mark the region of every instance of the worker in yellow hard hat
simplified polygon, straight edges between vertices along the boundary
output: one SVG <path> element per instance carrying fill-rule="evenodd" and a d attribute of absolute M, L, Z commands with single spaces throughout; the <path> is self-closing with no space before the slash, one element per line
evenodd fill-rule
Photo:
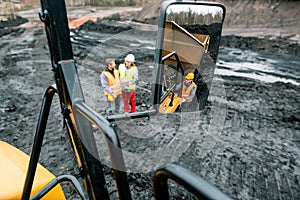
<path fill-rule="evenodd" d="M 104 94 L 107 98 L 108 107 L 107 110 L 108 115 L 112 115 L 119 112 L 120 105 L 121 101 L 121 97 L 122 89 L 120 83 L 120 79 L 119 72 L 116 68 L 115 60 L 113 59 L 107 59 L 106 62 L 106 69 L 100 75 L 100 81 L 103 88 Z"/>
<path fill-rule="evenodd" d="M 182 91 L 181 103 L 188 102 L 192 102 L 193 99 L 196 93 L 197 87 L 196 83 L 193 81 L 194 77 L 194 73 L 190 72 L 185 76 L 185 81 L 183 82 Z"/>

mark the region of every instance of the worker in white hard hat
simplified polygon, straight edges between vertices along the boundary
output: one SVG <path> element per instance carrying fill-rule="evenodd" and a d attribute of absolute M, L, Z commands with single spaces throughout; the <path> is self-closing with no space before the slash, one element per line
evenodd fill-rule
<path fill-rule="evenodd" d="M 132 113 L 136 112 L 136 100 L 135 102 L 136 94 L 136 83 L 138 79 L 138 70 L 135 64 L 134 65 L 135 60 L 135 56 L 132 54 L 128 54 L 124 59 L 124 63 L 119 65 L 120 78 L 122 87 L 123 87 L 122 92 L 122 97 L 124 105 L 124 113 L 128 113 L 129 111 L 129 104 L 130 106 L 130 112 Z"/>

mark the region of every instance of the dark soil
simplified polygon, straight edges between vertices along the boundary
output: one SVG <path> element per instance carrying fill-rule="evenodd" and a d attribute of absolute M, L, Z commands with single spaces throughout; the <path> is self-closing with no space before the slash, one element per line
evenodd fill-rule
<path fill-rule="evenodd" d="M 18 16 L 17 15 L 15 19 L 11 19 L 3 21 L 0 21 L 0 29 L 2 29 L 10 27 L 15 27 L 22 24 L 27 23 L 29 20 L 25 18 Z"/>
<path fill-rule="evenodd" d="M 268 37 L 264 38 L 246 37 L 236 36 L 232 36 L 228 35 L 230 36 L 223 36 L 221 39 L 221 45 L 233 48 L 238 48 L 242 50 L 250 50 L 248 49 L 258 52 L 264 52 L 280 54 L 287 54 L 291 55 L 298 56 L 300 55 L 300 47 L 297 41 L 292 41 L 286 38 L 282 37 L 271 38 L 269 39 Z"/>
<path fill-rule="evenodd" d="M 133 28 L 129 26 L 125 27 L 118 27 L 105 24 L 101 23 L 96 23 L 90 20 L 89 21 L 85 23 L 79 27 L 79 30 L 92 31 L 94 31 L 104 33 L 116 34 L 122 32 L 122 31 L 126 31 L 131 29 Z"/>
<path fill-rule="evenodd" d="M 8 34 L 13 33 L 13 32 L 16 33 L 24 31 L 24 29 L 19 29 L 13 28 L 11 27 L 15 27 L 17 26 L 28 22 L 28 19 L 23 18 L 19 16 L 17 16 L 16 19 L 8 20 L 4 21 L 0 21 L 0 37 L 1 37 Z"/>
<path fill-rule="evenodd" d="M 281 37 L 263 38 L 243 37 L 231 35 L 222 37 L 219 56 L 220 60 L 218 69 L 226 68 L 225 63 L 241 65 L 255 53 L 255 61 L 250 60 L 252 64 L 269 64 L 277 61 L 277 71 L 271 74 L 276 77 L 292 79 L 298 84 L 279 81 L 267 82 L 243 76 L 216 74 L 211 89 L 208 105 L 204 110 L 192 113 L 179 113 L 168 116 L 155 116 L 151 118 L 132 121 L 123 121 L 115 123 L 123 147 L 125 162 L 129 172 L 129 181 L 133 199 L 153 199 L 152 180 L 154 170 L 170 162 L 174 162 L 186 167 L 213 184 L 234 199 L 300 199 L 300 165 L 299 158 L 300 139 L 299 135 L 300 125 L 299 100 L 300 96 L 299 77 L 299 44 Z M 14 145 L 29 154 L 43 96 L 46 88 L 54 82 L 45 33 L 42 27 L 29 27 L 27 28 L 14 28 L 1 36 L 0 47 L 1 62 L 0 67 L 0 102 L 0 139 Z M 116 58 L 120 63 L 128 52 L 136 54 L 140 77 L 137 93 L 138 111 L 147 109 L 152 76 L 153 49 L 156 37 L 156 30 L 143 30 L 144 25 L 132 26 L 109 26 L 110 34 L 101 28 L 91 30 L 89 21 L 78 30 L 71 30 L 74 54 L 81 82 L 87 103 L 102 114 L 105 109 L 105 102 L 98 80 L 99 73 L 104 69 L 104 60 L 108 57 Z M 56 175 L 73 172 L 73 166 L 65 136 L 58 98 L 55 97 L 50 115 L 40 160 L 43 165 Z M 105 166 L 106 179 L 112 200 L 118 198 L 105 145 L 96 130 L 95 136 L 99 145 L 99 154 Z M 171 182 L 172 199 L 195 199 L 191 195 Z M 262 74 L 264 69 L 251 69 L 254 74 Z M 281 63 L 294 63 L 286 66 Z M 246 74 L 243 68 L 238 71 Z M 99 21 L 100 25 L 108 21 Z"/>

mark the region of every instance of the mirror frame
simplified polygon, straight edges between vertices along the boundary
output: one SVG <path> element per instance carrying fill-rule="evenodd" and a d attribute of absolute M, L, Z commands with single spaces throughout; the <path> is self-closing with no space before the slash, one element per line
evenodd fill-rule
<path fill-rule="evenodd" d="M 222 23 L 223 25 L 226 13 L 226 9 L 224 5 L 219 3 L 212 2 L 196 1 L 185 1 L 171 0 L 167 0 L 162 3 L 160 8 L 159 15 L 158 28 L 156 44 L 155 53 L 154 59 L 155 65 L 153 72 L 152 85 L 152 92 L 151 101 L 155 110 L 159 111 L 160 99 L 161 95 L 160 94 L 162 90 L 162 85 L 160 84 L 162 81 L 163 72 L 162 61 L 162 55 L 164 36 L 164 32 L 166 17 L 166 12 L 169 6 L 172 5 L 196 5 L 215 6 L 219 7 L 223 10 Z M 222 25 L 220 31 L 222 35 L 222 29 Z M 216 48 L 219 49 L 219 43 Z M 216 58 L 215 63 L 216 63 L 218 55 Z"/>

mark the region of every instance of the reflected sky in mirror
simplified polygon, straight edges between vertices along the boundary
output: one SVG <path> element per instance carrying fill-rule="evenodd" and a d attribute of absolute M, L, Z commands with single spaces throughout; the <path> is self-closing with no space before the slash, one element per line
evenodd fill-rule
<path fill-rule="evenodd" d="M 219 22 L 223 20 L 223 10 L 221 7 L 205 5 L 196 5 L 178 4 L 174 4 L 169 6 L 166 12 L 167 14 L 167 20 L 174 20 L 174 17 L 173 19 L 171 18 L 175 16 L 173 15 L 178 15 L 181 20 L 186 18 L 186 19 L 190 18 L 190 19 L 186 21 L 191 23 L 188 24 L 194 24 L 201 23 L 201 20 L 205 19 L 203 17 L 208 15 L 212 17 L 206 17 L 204 22 L 208 23 Z M 195 21 L 190 20 L 191 18 L 195 20 Z M 185 13 L 184 15 L 182 14 Z"/>

